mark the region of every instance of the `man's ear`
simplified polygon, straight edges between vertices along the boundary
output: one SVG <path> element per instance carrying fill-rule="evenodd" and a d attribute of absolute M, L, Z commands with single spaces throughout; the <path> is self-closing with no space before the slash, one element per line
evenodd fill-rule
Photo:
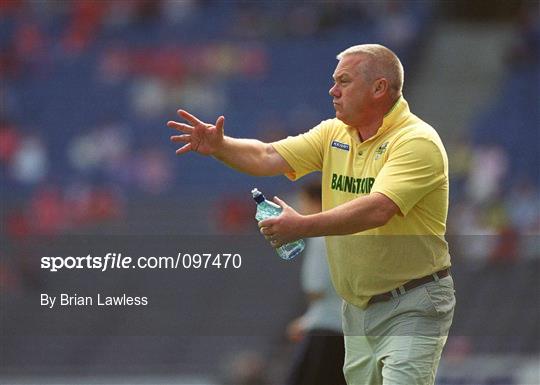
<path fill-rule="evenodd" d="M 379 78 L 374 82 L 373 87 L 373 94 L 375 98 L 378 98 L 383 96 L 387 93 L 389 85 L 387 79 L 383 78 Z"/>

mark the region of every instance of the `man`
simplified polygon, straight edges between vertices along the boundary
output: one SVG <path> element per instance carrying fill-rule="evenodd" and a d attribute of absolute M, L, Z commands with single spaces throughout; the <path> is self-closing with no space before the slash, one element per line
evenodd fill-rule
<path fill-rule="evenodd" d="M 371 44 L 350 47 L 337 56 L 339 61 L 333 75 L 334 84 L 330 91 L 337 117 L 324 121 L 306 133 L 269 144 L 254 140 L 230 138 L 223 133 L 224 117 L 220 115 L 215 125 L 205 124 L 184 110 L 178 113 L 191 124 L 168 122 L 168 126 L 185 132 L 170 139 L 174 142 L 185 142 L 176 154 L 193 151 L 212 156 L 237 170 L 254 175 L 266 176 L 284 174 L 293 180 L 313 171 L 322 171 L 323 212 L 302 216 L 277 197 L 274 201 L 283 207 L 282 215 L 259 222 L 260 230 L 274 248 L 299 238 L 326 236 L 329 266 L 334 286 L 343 299 L 343 324 L 346 351 L 344 373 L 349 385 L 378 384 L 433 384 L 436 370 L 452 319 L 455 302 L 452 279 L 449 274 L 450 260 L 447 244 L 444 238 L 448 205 L 448 170 L 446 153 L 439 137 L 433 128 L 411 113 L 401 93 L 403 84 L 403 68 L 397 56 L 386 47 Z"/>

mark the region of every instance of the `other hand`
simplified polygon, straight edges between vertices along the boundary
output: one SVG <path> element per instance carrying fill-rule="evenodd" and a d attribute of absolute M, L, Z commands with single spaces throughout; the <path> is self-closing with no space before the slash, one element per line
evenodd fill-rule
<path fill-rule="evenodd" d="M 299 239 L 303 237 L 302 227 L 304 216 L 301 215 L 283 201 L 277 197 L 272 200 L 284 209 L 279 216 L 263 220 L 258 223 L 261 232 L 270 243 L 272 247 L 276 248 Z"/>
<path fill-rule="evenodd" d="M 220 147 L 223 142 L 224 136 L 224 116 L 219 116 L 214 125 L 202 122 L 196 117 L 184 110 L 177 110 L 178 115 L 190 123 L 188 124 L 172 121 L 167 122 L 167 126 L 183 133 L 182 135 L 177 135 L 171 136 L 170 141 L 177 143 L 187 143 L 175 151 L 177 155 L 192 151 L 205 155 L 213 155 Z"/>

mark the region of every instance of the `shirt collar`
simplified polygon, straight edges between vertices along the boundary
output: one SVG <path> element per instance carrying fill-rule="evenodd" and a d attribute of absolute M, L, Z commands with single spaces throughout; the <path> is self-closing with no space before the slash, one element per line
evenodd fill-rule
<path fill-rule="evenodd" d="M 396 102 L 386 114 L 383 118 L 383 121 L 376 134 L 367 140 L 361 143 L 364 143 L 373 140 L 385 132 L 391 129 L 396 127 L 404 118 L 410 114 L 410 110 L 407 101 L 401 95 Z M 354 127 L 347 126 L 347 130 L 350 135 L 356 142 L 360 142 L 357 131 Z"/>

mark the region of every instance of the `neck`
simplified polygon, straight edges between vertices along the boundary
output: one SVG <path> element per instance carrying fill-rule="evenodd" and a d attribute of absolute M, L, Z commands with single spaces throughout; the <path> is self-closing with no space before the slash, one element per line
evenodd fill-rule
<path fill-rule="evenodd" d="M 371 121 L 356 127 L 355 127 L 360 139 L 362 142 L 367 140 L 375 135 L 382 124 L 384 116 L 380 115 Z"/>
<path fill-rule="evenodd" d="M 372 112 L 369 117 L 365 119 L 365 121 L 359 124 L 354 126 L 355 127 L 361 141 L 365 141 L 376 135 L 378 129 L 382 126 L 383 120 L 386 115 L 393 107 L 397 101 L 399 97 L 394 100 L 390 100 L 382 106 L 373 106 L 371 110 Z M 379 109 L 375 108 L 379 107 Z"/>

